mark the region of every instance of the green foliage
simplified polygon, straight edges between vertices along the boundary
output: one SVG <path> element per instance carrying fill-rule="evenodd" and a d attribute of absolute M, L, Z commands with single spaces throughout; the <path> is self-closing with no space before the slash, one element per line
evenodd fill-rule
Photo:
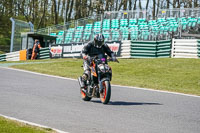
<path fill-rule="evenodd" d="M 165 59 L 121 59 L 119 64 L 112 62 L 110 64 L 112 68 L 113 72 L 113 78 L 112 83 L 115 84 L 131 86 L 150 88 L 154 89 L 171 91 L 184 93 L 191 94 L 200 95 L 200 78 L 199 80 L 200 70 L 199 68 L 200 64 L 200 59 L 175 59 L 167 58 Z M 54 60 L 58 62 L 47 63 L 47 62 L 39 64 L 31 64 L 14 66 L 14 68 L 24 69 L 32 71 L 54 75 L 58 75 L 60 76 L 73 78 L 77 79 L 83 72 L 82 68 L 80 67 L 82 64 L 82 60 L 72 59 L 60 59 L 58 60 Z"/>
<path fill-rule="evenodd" d="M 5 46 L 8 45 L 9 47 L 10 42 L 10 38 L 0 38 L 0 44 L 1 46 Z"/>
<path fill-rule="evenodd" d="M 10 44 L 10 38 L 0 38 L 0 55 L 1 53 L 2 52 L 9 52 Z"/>
<path fill-rule="evenodd" d="M 6 52 L 0 51 L 0 55 L 5 53 Z"/>

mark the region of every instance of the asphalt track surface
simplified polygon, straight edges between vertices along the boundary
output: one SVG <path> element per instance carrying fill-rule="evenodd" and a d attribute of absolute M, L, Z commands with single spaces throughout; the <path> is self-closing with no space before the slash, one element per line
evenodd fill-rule
<path fill-rule="evenodd" d="M 83 102 L 80 97 L 79 86 L 77 81 L 35 74 L 2 68 L 0 66 L 0 114 L 35 123 L 51 127 L 68 132 L 75 133 L 133 133 L 200 133 L 200 97 L 187 96 L 153 91 L 143 90 L 131 88 L 115 86 L 112 86 L 112 95 L 110 103 L 106 105 L 101 104 L 99 99 L 94 99 L 90 102 Z"/>

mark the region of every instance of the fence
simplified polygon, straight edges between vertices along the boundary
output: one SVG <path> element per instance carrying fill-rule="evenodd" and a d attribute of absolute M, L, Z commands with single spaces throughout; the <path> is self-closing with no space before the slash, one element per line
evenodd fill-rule
<path fill-rule="evenodd" d="M 68 22 L 65 24 L 56 25 L 45 28 L 40 29 L 36 31 L 37 33 L 42 34 L 48 35 L 51 33 L 57 33 L 61 30 L 65 31 L 66 30 L 70 28 L 74 28 L 80 26 L 84 26 L 87 24 L 92 24 L 97 21 L 103 21 L 103 19 L 113 19 L 132 18 L 146 18 L 146 20 L 152 20 L 152 10 L 142 10 L 132 11 L 128 10 L 130 11 L 108 11 L 103 14 L 96 15 L 85 18 L 83 18 L 76 20 L 72 20 Z M 185 17 L 200 17 L 200 9 L 198 8 L 187 8 L 183 9 L 180 8 L 176 9 L 161 9 L 159 10 L 156 18 L 154 19 L 161 17 L 167 18 L 168 17 L 178 17 L 176 18 Z"/>
<path fill-rule="evenodd" d="M 172 9 L 159 9 L 159 10 L 154 18 L 152 13 L 152 9 L 144 10 L 137 10 L 131 11 L 133 10 L 123 11 L 106 11 L 104 14 L 103 18 L 106 19 L 113 19 L 130 18 L 146 18 L 148 20 L 154 19 L 161 18 L 174 17 L 178 18 L 183 17 L 200 17 L 200 9 L 198 8 L 174 8 Z"/>
<path fill-rule="evenodd" d="M 10 48 L 10 52 L 17 51 L 21 50 L 21 33 L 24 32 L 28 32 L 33 31 L 34 27 L 32 23 L 30 21 L 29 23 L 24 21 L 19 20 L 11 18 L 10 19 L 12 22 L 12 30 L 11 41 Z"/>
<path fill-rule="evenodd" d="M 195 39 L 173 39 L 172 42 L 172 52 L 171 54 L 172 58 L 199 58 L 199 45 L 197 40 Z"/>
<path fill-rule="evenodd" d="M 72 20 L 68 22 L 67 23 L 62 25 L 62 24 L 51 26 L 50 26 L 46 28 L 39 29 L 36 31 L 35 32 L 39 34 L 48 35 L 50 35 L 50 33 L 56 33 L 56 34 L 60 31 L 65 31 L 69 29 L 70 28 L 75 28 L 79 26 L 85 26 L 87 24 L 92 24 L 97 21 L 101 21 L 102 19 L 102 15 L 95 15 L 97 16 L 86 17 L 88 18 L 83 18 L 76 20 Z M 63 34 L 63 38 L 65 35 L 66 34 Z"/>

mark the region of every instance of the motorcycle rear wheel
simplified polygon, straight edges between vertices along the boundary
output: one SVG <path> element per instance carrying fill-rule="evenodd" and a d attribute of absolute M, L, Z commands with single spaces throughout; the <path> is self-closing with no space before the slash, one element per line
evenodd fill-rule
<path fill-rule="evenodd" d="M 82 91 L 82 88 L 80 88 L 80 89 L 82 100 L 86 101 L 90 101 L 92 98 L 87 96 L 85 93 L 85 92 Z"/>
<path fill-rule="evenodd" d="M 100 93 L 100 97 L 101 101 L 103 104 L 107 104 L 110 100 L 111 94 L 111 90 L 110 81 L 104 81 L 103 84 L 103 91 L 104 92 Z"/>

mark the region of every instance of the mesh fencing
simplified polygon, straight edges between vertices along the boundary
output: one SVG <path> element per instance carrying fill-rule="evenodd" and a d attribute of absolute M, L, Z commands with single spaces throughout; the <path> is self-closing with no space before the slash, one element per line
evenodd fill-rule
<path fill-rule="evenodd" d="M 12 19 L 13 26 L 12 27 L 13 31 L 12 31 L 11 46 L 12 44 L 10 52 L 11 51 L 20 51 L 18 50 L 22 49 L 21 43 L 23 42 L 21 41 L 26 41 L 21 39 L 21 34 L 24 33 L 33 31 L 33 27 L 31 25 L 29 21 L 29 23 L 27 22 L 15 19 Z"/>
<path fill-rule="evenodd" d="M 61 25 L 56 25 L 38 30 L 34 32 L 45 35 L 57 36 L 56 44 L 61 44 L 77 42 L 87 42 L 93 39 L 94 35 L 98 33 L 103 33 L 107 41 L 131 40 L 167 40 L 174 36 L 181 37 L 181 31 L 189 31 L 189 29 L 193 28 L 197 29 L 200 24 L 200 19 L 198 20 L 196 19 L 200 18 L 200 8 L 192 8 L 184 9 L 178 8 L 180 9 L 159 9 L 156 13 L 156 17 L 153 19 L 152 10 L 148 10 L 126 11 L 116 11 L 104 12 L 104 14 L 91 16 L 91 17 L 75 20 L 70 21 L 65 24 Z M 20 33 L 30 31 L 30 26 L 28 23 L 20 21 L 16 21 L 16 27 L 14 40 L 14 50 L 19 49 L 21 41 L 20 37 Z M 121 24 L 116 28 L 112 28 L 111 22 L 116 18 L 119 23 L 122 19 L 126 19 L 129 21 L 132 19 L 137 19 L 137 22 L 138 28 L 134 29 L 127 26 L 125 28 L 129 28 L 126 31 L 123 26 L 121 30 Z M 106 19 L 110 20 L 110 25 L 108 29 L 103 29 L 103 23 Z M 144 18 L 146 25 L 142 27 L 143 22 L 139 26 L 139 20 Z M 156 24 L 150 25 L 151 20 L 157 20 Z M 184 25 L 184 16 L 186 19 L 188 25 Z M 87 27 L 90 23 L 93 27 L 87 30 Z M 165 21 L 158 22 L 159 19 L 162 20 L 162 17 Z M 176 18 L 174 23 L 174 19 L 168 20 L 170 18 Z M 194 20 L 189 18 L 195 18 L 195 22 L 191 22 Z M 96 25 L 99 21 L 100 25 Z M 171 24 L 173 21 L 173 25 Z M 178 18 L 183 18 L 181 19 Z"/>

